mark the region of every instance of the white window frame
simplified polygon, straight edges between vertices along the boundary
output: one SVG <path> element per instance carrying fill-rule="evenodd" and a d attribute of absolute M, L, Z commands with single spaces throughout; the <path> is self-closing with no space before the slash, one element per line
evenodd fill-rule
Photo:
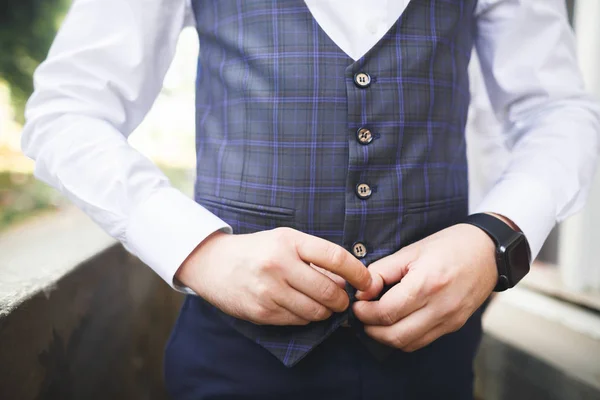
<path fill-rule="evenodd" d="M 600 167 L 589 195 L 588 201 L 584 210 L 561 224 L 559 242 L 559 262 L 561 277 L 566 289 L 577 293 L 590 295 L 596 293 L 600 298 Z M 574 27 L 577 37 L 578 54 L 580 65 L 586 86 L 596 97 L 600 99 L 600 23 L 600 0 L 576 0 L 574 10 Z"/>

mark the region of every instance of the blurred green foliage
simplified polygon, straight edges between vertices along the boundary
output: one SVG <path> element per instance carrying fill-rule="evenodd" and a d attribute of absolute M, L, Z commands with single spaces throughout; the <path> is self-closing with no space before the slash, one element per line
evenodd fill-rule
<path fill-rule="evenodd" d="M 11 172 L 0 172 L 0 230 L 9 225 L 20 221 L 41 211 L 55 208 L 64 202 L 56 190 L 37 180 L 30 174 Z"/>
<path fill-rule="evenodd" d="M 56 190 L 37 180 L 31 174 L 12 172 L 0 172 L 0 231 L 8 226 L 45 211 L 56 209 L 67 204 L 67 200 Z M 172 185 L 190 196 L 193 188 L 193 171 L 162 166 L 162 170 L 171 181 Z"/>
<path fill-rule="evenodd" d="M 23 122 L 23 112 L 25 104 L 33 89 L 32 75 L 38 64 L 45 58 L 62 19 L 71 1 L 67 0 L 5 0 L 0 3 L 0 78 L 7 82 L 11 91 L 11 99 L 14 105 L 16 118 L 19 122 Z"/>
<path fill-rule="evenodd" d="M 26 102 L 33 90 L 33 73 L 39 64 L 46 56 L 62 20 L 72 0 L 2 0 L 0 4 L 0 79 L 6 82 L 9 87 L 17 121 L 23 122 L 24 118 L 23 112 Z M 47 210 L 56 209 L 69 203 L 56 190 L 37 180 L 30 174 L 5 171 L 0 171 L 0 230 L 10 225 Z M 186 193 L 191 195 L 193 178 L 189 171 L 166 167 L 161 168 L 170 179 L 173 185 Z"/>

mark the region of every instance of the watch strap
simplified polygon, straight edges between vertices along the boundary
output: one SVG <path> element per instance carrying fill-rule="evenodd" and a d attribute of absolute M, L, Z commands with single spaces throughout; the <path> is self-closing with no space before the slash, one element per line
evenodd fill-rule
<path fill-rule="evenodd" d="M 491 215 L 483 213 L 479 213 L 477 214 L 473 214 L 468 216 L 465 222 L 478 227 L 487 233 L 494 241 L 497 246 L 507 242 L 514 236 L 515 232 L 509 225 L 497 218 Z"/>
<path fill-rule="evenodd" d="M 511 242 L 514 236 L 518 233 L 512 229 L 509 225 L 497 218 L 491 215 L 483 213 L 473 214 L 468 216 L 465 222 L 481 229 L 495 242 L 496 248 L 496 262 L 498 273 L 498 279 L 494 291 L 498 292 L 503 291 L 517 283 L 515 282 L 511 283 L 509 278 L 510 274 L 507 268 L 509 268 L 504 259 L 504 249 L 499 252 L 501 246 Z M 527 244 L 528 258 L 530 262 L 531 256 L 529 251 L 529 247 Z"/>

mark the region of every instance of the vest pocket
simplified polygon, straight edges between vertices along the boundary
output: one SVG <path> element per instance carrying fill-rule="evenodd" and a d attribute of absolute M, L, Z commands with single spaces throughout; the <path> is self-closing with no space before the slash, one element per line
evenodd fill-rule
<path fill-rule="evenodd" d="M 295 215 L 295 210 L 282 207 L 258 204 L 202 194 L 203 195 L 196 195 L 196 201 L 210 210 L 214 209 L 262 218 L 282 220 L 293 220 Z"/>
<path fill-rule="evenodd" d="M 462 196 L 445 199 L 437 199 L 429 202 L 415 203 L 410 205 L 406 205 L 403 211 L 401 231 L 403 236 L 404 246 L 415 242 L 451 226 L 463 222 L 468 214 L 468 199 Z"/>
<path fill-rule="evenodd" d="M 447 208 L 448 209 L 454 209 L 463 207 L 468 205 L 468 197 L 459 196 L 459 197 L 444 199 L 433 200 L 428 202 L 414 203 L 408 203 L 404 205 L 404 214 L 412 214 L 425 212 L 434 210 Z"/>

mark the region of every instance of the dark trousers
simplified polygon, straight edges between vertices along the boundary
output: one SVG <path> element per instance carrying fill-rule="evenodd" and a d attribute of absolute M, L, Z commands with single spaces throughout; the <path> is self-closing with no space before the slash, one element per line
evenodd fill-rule
<path fill-rule="evenodd" d="M 307 399 L 311 400 L 328 399 L 395 399 L 422 400 L 426 399 L 461 400 L 472 399 L 473 374 L 472 364 L 481 336 L 481 313 L 477 312 L 461 330 L 443 337 L 425 348 L 412 353 L 397 351 L 384 362 L 377 361 L 365 348 L 350 328 L 341 328 L 294 367 L 288 368 L 260 346 L 240 334 L 220 319 L 206 302 L 196 297 L 188 295 L 166 349 L 165 372 L 167 387 L 174 400 L 225 399 L 229 400 L 240 399 Z"/>

